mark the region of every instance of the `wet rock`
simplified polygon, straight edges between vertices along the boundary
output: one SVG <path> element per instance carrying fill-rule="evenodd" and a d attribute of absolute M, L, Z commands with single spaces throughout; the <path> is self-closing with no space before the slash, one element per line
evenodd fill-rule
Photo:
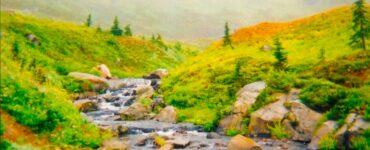
<path fill-rule="evenodd" d="M 187 139 L 181 138 L 177 138 L 173 140 L 168 140 L 167 143 L 169 143 L 173 145 L 174 145 L 175 148 L 183 148 L 187 147 L 190 143 L 191 142 Z"/>
<path fill-rule="evenodd" d="M 247 114 L 248 110 L 255 102 L 260 92 L 266 87 L 266 83 L 262 81 L 258 81 L 260 82 L 256 82 L 249 84 L 245 85 L 244 87 L 237 92 L 237 100 L 234 104 L 233 109 L 233 113 L 240 113 L 244 116 Z"/>
<path fill-rule="evenodd" d="M 318 145 L 322 137 L 324 137 L 330 134 L 335 131 L 338 126 L 337 122 L 335 121 L 326 121 L 316 130 L 311 140 L 311 141 L 308 146 L 311 149 L 318 149 Z"/>
<path fill-rule="evenodd" d="M 107 89 L 108 88 L 108 84 L 106 79 L 101 77 L 96 76 L 91 74 L 76 72 L 71 72 L 67 75 L 77 80 L 86 80 L 91 82 L 94 87 L 95 90 L 98 91 L 103 89 Z"/>
<path fill-rule="evenodd" d="M 269 134 L 269 131 L 268 126 L 272 126 L 275 122 L 281 122 L 285 115 L 288 111 L 284 106 L 284 100 L 279 100 L 279 101 L 269 104 L 252 113 L 250 123 L 248 128 L 248 132 L 252 134 Z"/>
<path fill-rule="evenodd" d="M 97 93 L 95 92 L 82 92 L 84 93 L 80 93 L 77 97 L 77 99 L 85 99 L 92 98 L 97 96 Z"/>
<path fill-rule="evenodd" d="M 145 118 L 148 114 L 149 112 L 149 108 L 140 103 L 137 102 L 135 103 L 128 107 L 130 108 L 124 110 L 120 112 L 119 113 L 122 119 L 125 120 L 137 120 Z"/>
<path fill-rule="evenodd" d="M 161 79 L 167 76 L 168 75 L 168 71 L 165 69 L 157 69 L 157 70 L 153 72 L 146 76 L 143 77 L 146 79 Z"/>
<path fill-rule="evenodd" d="M 125 86 L 126 86 L 126 82 L 120 79 L 109 79 L 111 80 L 107 80 L 107 85 L 108 83 L 109 90 L 117 90 Z"/>
<path fill-rule="evenodd" d="M 74 102 L 74 105 L 79 111 L 86 112 L 98 110 L 98 106 L 96 102 L 92 100 L 86 99 L 82 99 L 84 100 L 78 100 Z"/>
<path fill-rule="evenodd" d="M 228 150 L 261 150 L 263 149 L 259 146 L 257 144 L 255 141 L 249 138 L 245 137 L 241 135 L 235 135 L 230 141 L 228 145 Z"/>
<path fill-rule="evenodd" d="M 139 100 L 145 98 L 150 98 L 152 97 L 154 93 L 154 89 L 150 86 L 139 86 L 135 88 L 136 98 L 136 100 Z"/>
<path fill-rule="evenodd" d="M 145 136 L 141 136 L 137 139 L 136 140 L 135 145 L 138 146 L 145 146 L 147 141 L 152 140 L 154 140 L 155 137 L 159 135 L 155 133 L 151 133 L 151 134 Z"/>
<path fill-rule="evenodd" d="M 161 110 L 159 114 L 155 116 L 155 120 L 163 122 L 173 123 L 177 123 L 176 122 L 177 117 L 175 107 L 171 106 L 169 106 L 165 107 L 165 108 Z"/>
<path fill-rule="evenodd" d="M 101 148 L 98 149 L 103 150 L 128 150 L 129 148 L 128 144 L 129 145 L 126 141 L 117 140 L 111 140 L 107 141 L 104 141 Z"/>
<path fill-rule="evenodd" d="M 206 138 L 209 139 L 218 139 L 222 137 L 217 133 L 215 132 L 211 132 L 207 133 L 207 134 Z"/>
<path fill-rule="evenodd" d="M 309 142 L 312 136 L 316 126 L 322 116 L 321 114 L 312 110 L 303 104 L 297 101 L 290 101 L 292 102 L 288 102 L 290 107 L 289 108 L 290 112 L 286 115 L 288 121 L 289 119 L 289 123 L 288 125 L 285 121 L 284 125 L 288 131 L 290 131 L 291 136 L 293 140 L 305 142 Z M 287 127 L 289 125 L 292 127 Z"/>
<path fill-rule="evenodd" d="M 173 150 L 174 146 L 171 144 L 165 144 L 165 145 L 159 148 L 159 150 Z"/>
<path fill-rule="evenodd" d="M 241 114 L 234 114 L 230 115 L 221 120 L 219 124 L 219 128 L 223 131 L 228 131 L 226 130 L 233 129 L 240 130 L 242 129 L 242 125 L 243 117 Z"/>

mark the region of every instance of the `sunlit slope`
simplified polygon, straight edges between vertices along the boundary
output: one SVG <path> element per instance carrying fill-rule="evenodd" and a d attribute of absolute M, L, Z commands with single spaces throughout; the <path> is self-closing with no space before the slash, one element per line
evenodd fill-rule
<path fill-rule="evenodd" d="M 0 95 L 1 109 L 7 112 L 19 123 L 29 128 L 35 133 L 47 138 L 50 142 L 59 146 L 70 145 L 95 148 L 100 145 L 104 137 L 95 126 L 86 121 L 72 104 L 72 94 L 90 89 L 90 84 L 74 81 L 66 76 L 69 72 L 76 71 L 97 74 L 93 67 L 100 64 L 105 64 L 110 68 L 113 75 L 117 77 L 141 76 L 159 68 L 172 68 L 192 54 L 196 51 L 189 49 L 185 46 L 180 47 L 170 43 L 166 49 L 150 41 L 137 37 L 115 37 L 106 32 L 97 32 L 95 28 L 91 28 L 64 22 L 57 22 L 35 18 L 9 12 L 1 12 L 1 90 Z M 20 144 L 28 144 L 15 141 L 11 141 Z"/>
<path fill-rule="evenodd" d="M 232 36 L 234 49 L 227 47 L 222 47 L 221 41 L 214 43 L 203 53 L 198 56 L 193 58 L 186 63 L 172 71 L 170 77 L 165 80 L 163 88 L 165 92 L 165 102 L 175 105 L 180 108 L 181 120 L 194 122 L 200 124 L 211 126 L 217 124 L 216 120 L 230 111 L 230 106 L 235 100 L 235 95 L 236 91 L 246 84 L 258 80 L 266 80 L 265 76 L 269 74 L 273 68 L 272 65 L 275 60 L 273 56 L 273 51 L 265 51 L 261 50 L 261 46 L 273 47 L 273 38 L 279 37 L 288 56 L 288 68 L 289 72 L 301 72 L 313 67 L 320 62 L 319 57 L 321 48 L 325 53 L 325 61 L 333 61 L 339 59 L 344 56 L 361 51 L 357 49 L 353 49 L 348 45 L 350 36 L 352 32 L 351 28 L 352 14 L 350 7 L 341 7 L 322 13 L 295 21 L 286 23 L 262 23 L 255 26 L 243 28 L 236 31 Z M 239 61 L 241 65 L 239 72 L 236 65 Z"/>

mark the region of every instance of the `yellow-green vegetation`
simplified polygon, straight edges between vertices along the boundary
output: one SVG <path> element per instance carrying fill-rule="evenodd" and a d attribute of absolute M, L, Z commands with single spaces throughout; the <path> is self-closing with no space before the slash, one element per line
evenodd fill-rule
<path fill-rule="evenodd" d="M 209 129 L 213 129 L 219 119 L 230 113 L 231 106 L 236 100 L 235 93 L 245 85 L 260 80 L 266 81 L 268 87 L 262 92 L 251 111 L 255 110 L 275 100 L 270 94 L 277 93 L 286 93 L 292 88 L 298 88 L 302 89 L 301 97 L 306 104 L 312 108 L 324 112 L 328 112 L 329 119 L 341 120 L 350 112 L 356 112 L 363 114 L 364 110 L 363 106 L 368 106 L 370 97 L 367 91 L 370 85 L 368 74 L 370 70 L 370 52 L 350 47 L 348 43 L 351 35 L 352 13 L 350 7 L 341 7 L 320 14 L 287 23 L 264 23 L 251 27 L 238 30 L 232 35 L 233 49 L 229 46 L 223 47 L 221 41 L 215 43 L 207 50 L 178 67 L 171 70 L 170 76 L 164 79 L 162 87 L 165 102 L 179 108 L 179 121 L 188 121 L 205 126 Z M 287 61 L 283 71 L 277 71 L 273 65 L 276 61 L 274 55 L 274 40 L 278 36 L 287 57 Z M 273 48 L 273 50 L 261 50 L 262 46 Z"/>
<path fill-rule="evenodd" d="M 1 12 L 1 108 L 14 117 L 17 122 L 28 127 L 41 136 L 47 136 L 52 143 L 58 145 L 72 145 L 78 147 L 89 147 L 94 148 L 99 147 L 105 134 L 100 132 L 95 126 L 87 122 L 74 107 L 71 101 L 73 93 L 78 93 L 90 89 L 88 83 L 75 81 L 65 76 L 70 72 L 75 71 L 97 74 L 92 68 L 100 64 L 106 64 L 110 69 L 112 74 L 119 77 L 134 76 L 140 76 L 159 68 L 170 68 L 182 61 L 187 57 L 197 52 L 187 46 L 180 47 L 170 43 L 166 50 L 149 41 L 134 37 L 114 37 L 110 33 L 98 32 L 94 29 L 69 23 L 38 19 L 9 12 Z"/>
<path fill-rule="evenodd" d="M 277 139 L 289 138 L 289 134 L 285 131 L 284 126 L 280 123 L 282 122 L 275 122 L 272 126 L 268 126 L 269 129 L 272 136 L 273 137 Z"/>
<path fill-rule="evenodd" d="M 351 149 L 362 150 L 366 150 L 370 149 L 370 129 L 366 129 L 363 135 L 364 136 L 358 136 L 354 137 L 351 139 L 351 143 L 350 147 Z"/>
<path fill-rule="evenodd" d="M 319 142 L 319 149 L 322 150 L 336 150 L 337 148 L 337 142 L 335 138 L 331 135 L 327 135 L 329 136 L 322 137 Z"/>

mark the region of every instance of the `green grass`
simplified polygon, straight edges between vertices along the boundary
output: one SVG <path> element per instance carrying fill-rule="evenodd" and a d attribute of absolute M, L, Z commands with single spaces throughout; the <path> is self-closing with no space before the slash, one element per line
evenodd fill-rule
<path fill-rule="evenodd" d="M 93 90 L 90 83 L 83 81 L 76 81 L 66 76 L 69 72 L 76 71 L 97 74 L 93 67 L 100 64 L 106 64 L 110 69 L 113 76 L 122 77 L 139 77 L 159 68 L 171 68 L 183 61 L 188 57 L 196 54 L 197 50 L 193 47 L 183 44 L 166 43 L 167 48 L 165 49 L 147 40 L 135 37 L 115 37 L 108 33 L 98 32 L 92 28 L 64 22 L 59 22 L 35 18 L 14 13 L 1 12 L 1 102 L 0 107 L 14 117 L 17 122 L 30 128 L 33 132 L 42 136 L 47 136 L 54 145 L 70 145 L 78 147 L 86 147 L 95 148 L 101 145 L 102 141 L 106 135 L 100 132 L 98 128 L 86 121 L 74 107 L 71 101 L 73 94 Z M 33 43 L 26 38 L 25 34 L 33 34 L 40 41 L 40 45 Z"/>
<path fill-rule="evenodd" d="M 328 136 L 322 137 L 320 141 L 319 142 L 319 149 L 322 150 L 336 150 L 337 148 L 337 142 L 335 138 L 333 136 L 329 135 Z"/>
<path fill-rule="evenodd" d="M 219 121 L 214 119 L 219 119 L 230 113 L 230 107 L 236 101 L 235 93 L 246 84 L 260 80 L 266 81 L 268 86 L 268 90 L 262 98 L 262 102 L 254 107 L 253 111 L 266 104 L 275 100 L 269 98 L 271 94 L 278 92 L 286 92 L 293 88 L 299 88 L 308 89 L 312 81 L 316 81 L 326 85 L 331 82 L 328 88 L 337 87 L 346 92 L 352 88 L 358 90 L 369 86 L 369 78 L 365 75 L 369 73 L 369 56 L 368 52 L 363 52 L 359 49 L 353 49 L 348 44 L 350 35 L 352 34 L 351 25 L 351 11 L 349 7 L 341 7 L 327 12 L 310 17 L 301 19 L 290 23 L 270 24 L 273 26 L 266 29 L 277 28 L 282 28 L 275 32 L 270 33 L 263 28 L 266 24 L 257 25 L 260 29 L 250 28 L 237 30 L 233 37 L 235 49 L 221 46 L 222 41 L 216 42 L 201 54 L 190 59 L 179 67 L 172 69 L 169 77 L 164 79 L 162 88 L 164 95 L 164 99 L 167 104 L 173 105 L 182 110 L 188 111 L 201 109 L 208 110 L 214 110 L 212 113 L 204 112 L 200 115 L 184 114 L 180 117 L 197 124 L 204 125 Z M 287 54 L 288 60 L 287 68 L 285 72 L 280 72 L 274 71 L 273 64 L 275 61 L 272 50 L 267 52 L 260 50 L 260 46 L 267 45 L 273 46 L 273 39 L 278 35 Z M 334 74 L 346 80 L 346 82 L 332 78 Z M 314 86 L 312 90 L 316 91 L 325 90 L 319 86 Z M 311 106 L 317 106 L 326 102 L 319 98 L 317 104 Z M 325 50 L 325 60 L 322 59 L 322 50 Z M 331 98 L 327 97 L 330 103 L 326 105 L 334 105 L 336 102 L 331 103 Z M 369 97 L 365 95 L 360 98 L 362 99 Z M 325 106 L 325 111 L 331 108 Z M 361 91 L 362 96 L 367 92 Z M 330 68 L 328 71 L 323 68 Z M 334 95 L 339 94 L 334 91 Z M 204 120 L 200 118 L 209 118 Z"/>

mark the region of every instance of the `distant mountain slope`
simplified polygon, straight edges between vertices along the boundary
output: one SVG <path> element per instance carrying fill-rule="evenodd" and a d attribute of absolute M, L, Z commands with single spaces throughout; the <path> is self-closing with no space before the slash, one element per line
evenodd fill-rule
<path fill-rule="evenodd" d="M 235 0 L 231 1 L 219 0 L 157 0 L 155 1 L 143 0 L 60 0 L 56 1 L 44 0 L 1 0 L 1 10 L 17 10 L 41 17 L 45 17 L 60 20 L 73 21 L 79 23 L 83 23 L 86 19 L 88 14 L 91 13 L 93 17 L 93 25 L 101 25 L 105 27 L 110 27 L 114 16 L 119 16 L 120 20 L 124 25 L 131 24 L 135 33 L 150 35 L 153 33 L 160 33 L 169 38 L 191 40 L 199 38 L 217 38 L 223 35 L 223 25 L 227 20 L 233 29 L 265 21 L 286 21 L 315 13 L 315 12 L 324 10 L 334 6 L 342 5 L 351 3 L 351 0 L 286 0 L 282 1 L 270 0 L 261 1 L 249 0 Z"/>
<path fill-rule="evenodd" d="M 191 59 L 181 66 L 173 70 L 170 75 L 164 82 L 163 88 L 165 101 L 180 108 L 180 120 L 193 122 L 210 127 L 217 125 L 217 120 L 224 115 L 229 113 L 231 104 L 236 100 L 235 93 L 243 86 L 254 81 L 263 80 L 271 82 L 267 84 L 295 84 L 294 80 L 298 79 L 302 76 L 307 79 L 316 78 L 315 73 L 311 69 L 322 63 L 329 61 L 333 64 L 339 63 L 343 56 L 351 55 L 360 51 L 348 46 L 349 38 L 352 33 L 351 28 L 351 12 L 350 7 L 341 7 L 320 14 L 286 23 L 262 23 L 255 26 L 243 28 L 236 31 L 232 36 L 234 43 L 234 49 L 221 46 L 221 41 L 215 43 L 203 53 Z M 272 51 L 268 51 L 261 50 L 262 45 L 273 48 L 273 39 L 278 36 L 288 56 L 288 69 L 287 73 L 274 73 L 273 68 L 274 57 Z M 355 77 L 351 78 L 341 77 L 346 75 L 337 75 L 343 80 L 350 82 L 358 80 L 362 83 L 369 83 L 369 78 Z M 325 61 L 321 63 L 320 54 L 321 49 L 324 53 Z M 347 67 L 358 63 L 362 64 L 351 59 Z M 286 80 L 285 76 L 291 77 L 293 80 Z M 334 76 L 330 81 L 337 81 Z M 311 74 L 304 76 L 308 72 Z M 339 72 L 333 72 L 334 75 Z M 361 62 L 364 60 L 357 60 Z"/>
<path fill-rule="evenodd" d="M 175 66 L 191 55 L 196 54 L 196 49 L 189 49 L 186 45 L 167 43 L 167 49 L 151 41 L 135 37 L 115 37 L 105 32 L 97 32 L 95 28 L 90 28 L 66 22 L 59 22 L 35 18 L 8 12 L 1 12 L 1 75 L 0 108 L 12 116 L 19 123 L 30 128 L 34 133 L 40 133 L 42 137 L 46 137 L 54 144 L 61 146 L 70 145 L 95 148 L 100 145 L 102 140 L 106 135 L 102 135 L 97 128 L 85 120 L 71 102 L 73 95 L 78 92 L 82 92 L 92 88 L 90 83 L 82 82 L 77 82 L 66 76 L 69 72 L 76 71 L 97 74 L 93 67 L 105 63 L 111 70 L 112 75 L 121 78 L 129 76 L 136 77 L 144 75 L 159 68 L 170 68 Z"/>

